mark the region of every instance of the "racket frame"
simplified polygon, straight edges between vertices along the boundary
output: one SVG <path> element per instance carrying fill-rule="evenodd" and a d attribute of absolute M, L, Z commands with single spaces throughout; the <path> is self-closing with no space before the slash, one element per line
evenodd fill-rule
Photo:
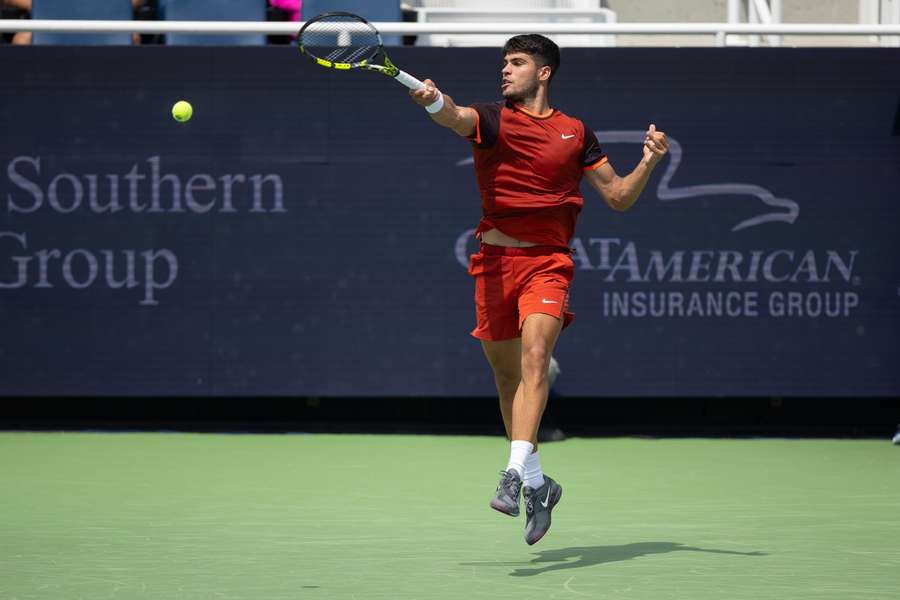
<path fill-rule="evenodd" d="M 318 15 L 305 22 L 299 31 L 297 41 L 300 51 L 320 66 L 340 70 L 361 69 L 378 72 L 391 77 L 409 89 L 421 89 L 425 87 L 424 83 L 395 66 L 390 60 L 384 48 L 382 36 L 374 26 L 362 17 L 352 13 L 341 11 L 333 11 Z M 338 16 L 354 18 L 371 28 L 378 38 L 378 47 L 371 57 L 357 62 L 336 62 L 318 57 L 308 52 L 302 43 L 304 30 L 310 25 L 324 18 Z M 380 54 L 384 58 L 382 66 L 371 61 Z"/>

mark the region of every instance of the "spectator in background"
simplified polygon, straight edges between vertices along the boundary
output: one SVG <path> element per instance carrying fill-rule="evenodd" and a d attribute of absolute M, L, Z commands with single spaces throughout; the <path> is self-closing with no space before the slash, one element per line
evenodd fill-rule
<path fill-rule="evenodd" d="M 0 0 L 0 7 L 5 8 L 10 8 L 25 14 L 21 16 L 29 16 L 31 11 L 31 0 Z M 12 44 L 21 45 L 27 45 L 31 43 L 32 36 L 31 32 L 16 32 L 12 37 L 11 42 Z"/>
<path fill-rule="evenodd" d="M 285 20 L 290 21 L 299 21 L 300 19 L 302 7 L 302 0 L 269 0 L 271 6 L 275 8 L 279 9 L 285 13 Z"/>
<path fill-rule="evenodd" d="M 301 20 L 302 0 L 269 0 L 269 6 L 267 12 L 267 21 L 292 22 L 296 22 Z M 291 44 L 295 42 L 297 35 L 296 33 L 289 35 L 271 35 L 267 36 L 267 43 L 276 45 Z"/>
<path fill-rule="evenodd" d="M 22 12 L 25 16 L 29 17 L 32 9 L 32 0 L 0 0 L 0 7 L 4 8 L 8 7 Z M 30 45 L 32 42 L 32 32 L 15 32 L 10 43 L 18 45 Z M 134 11 L 138 11 L 145 0 L 131 0 Z M 136 33 L 133 38 L 135 44 L 141 43 L 139 37 Z M 301 0 L 297 0 L 298 5 Z"/>

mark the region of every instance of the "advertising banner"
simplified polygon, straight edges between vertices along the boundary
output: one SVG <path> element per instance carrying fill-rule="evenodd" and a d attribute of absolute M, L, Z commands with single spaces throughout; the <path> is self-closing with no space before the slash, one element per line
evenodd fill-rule
<path fill-rule="evenodd" d="M 289 48 L 32 48 L 0 52 L 0 394 L 7 396 L 490 396 L 495 389 L 474 328 L 473 283 L 466 270 L 480 211 L 469 142 L 435 125 L 398 84 L 376 74 L 319 70 Z M 570 302 L 577 319 L 561 336 L 556 352 L 562 371 L 556 388 L 567 396 L 887 396 L 900 394 L 900 58 L 890 49 L 572 49 L 565 49 L 550 104 L 593 128 L 616 173 L 625 177 L 640 160 L 643 134 L 651 123 L 669 136 L 670 148 L 632 210 L 616 213 L 585 183 L 585 202 L 571 246 L 576 269 Z M 409 73 L 433 80 L 460 104 L 498 100 L 501 57 L 498 49 L 395 48 L 391 57 Z M 195 113 L 188 123 L 174 122 L 169 109 L 179 99 L 191 101 Z"/>

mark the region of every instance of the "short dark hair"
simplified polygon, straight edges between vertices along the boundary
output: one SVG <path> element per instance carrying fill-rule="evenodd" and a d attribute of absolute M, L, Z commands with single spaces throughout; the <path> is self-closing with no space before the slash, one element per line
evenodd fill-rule
<path fill-rule="evenodd" d="M 549 66 L 551 70 L 550 80 L 556 73 L 560 64 L 560 53 L 559 48 L 556 43 L 544 36 L 539 34 L 524 34 L 511 37 L 505 44 L 503 48 L 503 55 L 519 52 L 533 56 L 538 66 Z"/>

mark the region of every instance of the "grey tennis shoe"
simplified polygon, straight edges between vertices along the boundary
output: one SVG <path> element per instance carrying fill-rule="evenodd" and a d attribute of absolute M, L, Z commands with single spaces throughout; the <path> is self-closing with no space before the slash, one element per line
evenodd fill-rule
<path fill-rule="evenodd" d="M 519 498 L 522 485 L 522 481 L 517 472 L 513 469 L 501 472 L 502 477 L 497 487 L 495 496 L 491 500 L 490 505 L 493 509 L 513 517 L 518 516 L 520 511 L 519 504 Z"/>
<path fill-rule="evenodd" d="M 544 474 L 544 484 L 536 489 L 526 486 L 523 493 L 526 506 L 526 523 L 524 533 L 526 542 L 531 546 L 539 541 L 548 531 L 551 525 L 551 512 L 562 497 L 562 487 L 555 481 Z"/>

